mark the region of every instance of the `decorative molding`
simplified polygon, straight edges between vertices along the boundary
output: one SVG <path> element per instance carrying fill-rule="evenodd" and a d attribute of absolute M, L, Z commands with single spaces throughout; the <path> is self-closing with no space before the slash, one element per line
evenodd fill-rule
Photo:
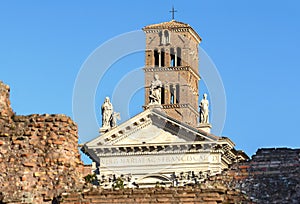
<path fill-rule="evenodd" d="M 196 76 L 197 80 L 200 80 L 201 78 L 198 73 L 197 73 L 193 70 L 191 66 L 178 66 L 174 67 L 145 67 L 144 70 L 146 72 L 158 72 L 175 71 L 187 71 L 191 72 L 194 76 L 195 78 Z"/>
<path fill-rule="evenodd" d="M 199 112 L 193 108 L 190 104 L 162 104 L 163 108 L 164 109 L 168 109 L 183 108 L 189 108 L 192 112 L 198 116 L 199 116 Z"/>
<path fill-rule="evenodd" d="M 166 147 L 165 149 L 164 146 L 159 146 L 162 148 L 158 151 L 150 151 L 144 152 L 146 151 L 132 152 L 116 152 L 104 150 L 100 151 L 102 150 L 99 148 L 95 150 L 97 153 L 96 153 L 99 158 L 104 157 L 124 156 L 133 156 L 152 155 L 156 155 L 177 154 L 196 153 L 219 153 L 223 154 L 223 151 L 221 150 L 207 149 L 196 149 L 178 150 L 174 150 L 170 149 L 166 151 Z M 110 148 L 113 149 L 113 148 L 114 147 Z M 152 150 L 157 150 L 155 149 L 154 149 Z"/>

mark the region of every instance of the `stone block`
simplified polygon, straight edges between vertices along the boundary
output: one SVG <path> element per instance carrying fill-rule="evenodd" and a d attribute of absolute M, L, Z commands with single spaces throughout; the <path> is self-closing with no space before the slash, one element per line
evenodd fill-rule
<path fill-rule="evenodd" d="M 215 192 L 205 192 L 207 193 L 203 193 L 199 194 L 199 197 L 211 197 L 216 198 L 220 197 L 220 194 Z"/>
<path fill-rule="evenodd" d="M 204 197 L 202 198 L 204 202 L 205 201 L 215 201 L 220 202 L 224 201 L 224 197 L 216 196 L 218 197 Z"/>
<path fill-rule="evenodd" d="M 178 198 L 180 202 L 185 203 L 195 203 L 195 200 L 197 199 L 193 198 L 186 198 L 180 197 Z"/>
<path fill-rule="evenodd" d="M 161 197 L 163 198 L 158 198 L 156 199 L 158 203 L 159 202 L 170 202 L 170 198 L 166 197 L 165 198 Z"/>

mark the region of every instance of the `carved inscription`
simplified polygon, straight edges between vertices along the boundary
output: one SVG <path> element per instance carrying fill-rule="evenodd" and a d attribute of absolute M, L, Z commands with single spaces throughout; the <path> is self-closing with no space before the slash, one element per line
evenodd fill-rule
<path fill-rule="evenodd" d="M 116 166 L 141 165 L 151 165 L 162 164 L 183 163 L 191 163 L 208 162 L 209 160 L 209 154 L 183 154 L 181 155 L 139 155 L 135 156 L 117 157 L 112 157 L 100 158 L 100 165 L 109 166 Z"/>

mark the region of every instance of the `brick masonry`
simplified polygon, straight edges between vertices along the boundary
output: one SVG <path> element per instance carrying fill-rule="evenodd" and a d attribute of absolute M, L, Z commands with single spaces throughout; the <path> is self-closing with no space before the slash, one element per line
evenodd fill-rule
<path fill-rule="evenodd" d="M 217 183 L 221 183 L 230 188 L 238 189 L 248 195 L 256 203 L 299 203 L 300 199 L 300 149 L 280 148 L 262 148 L 257 151 L 250 161 L 233 165 L 229 170 L 225 171 L 221 174 L 210 178 L 205 182 L 208 184 Z"/>
<path fill-rule="evenodd" d="M 227 189 L 220 185 L 218 186 L 213 186 L 210 188 L 198 186 L 199 187 L 187 187 L 169 188 L 165 188 L 157 187 L 159 188 L 136 189 L 107 190 L 101 189 L 95 189 L 89 192 L 85 193 L 75 193 L 62 196 L 61 203 L 65 204 L 86 203 L 84 204 L 105 203 L 172 203 L 176 204 L 183 203 L 199 203 L 206 204 L 229 203 L 250 203 L 247 197 L 237 190 Z"/>
<path fill-rule="evenodd" d="M 14 114 L 10 106 L 9 95 L 9 87 L 1 82 L 0 85 L 0 202 L 9 203 L 44 203 L 51 202 L 54 197 L 66 191 L 67 192 L 74 190 L 82 185 L 82 174 L 83 166 L 78 149 L 78 142 L 77 125 L 68 117 L 64 115 L 39 115 L 35 114 L 27 116 L 19 116 Z"/>
<path fill-rule="evenodd" d="M 196 35 L 189 25 L 179 25 L 187 28 L 183 29 L 177 29 L 175 24 L 179 22 L 171 21 L 172 22 L 167 22 L 161 27 L 155 29 L 146 26 L 143 30 L 146 32 L 145 70 L 145 107 L 149 104 L 150 100 L 149 98 L 151 82 L 153 81 L 155 73 L 157 74 L 163 86 L 162 91 L 162 104 L 168 105 L 173 104 L 189 104 L 184 108 L 180 106 L 166 109 L 163 107 L 168 115 L 195 128 L 197 128 L 199 114 L 198 113 L 198 100 L 199 94 L 198 87 L 200 78 L 198 68 L 198 44 L 200 43 L 192 33 Z M 169 42 L 161 42 L 165 32 L 168 33 Z M 172 55 L 176 56 L 177 61 L 176 64 L 172 64 Z M 161 63 L 157 64 L 155 58 L 158 58 Z M 159 54 L 160 57 L 156 56 L 155 53 Z"/>

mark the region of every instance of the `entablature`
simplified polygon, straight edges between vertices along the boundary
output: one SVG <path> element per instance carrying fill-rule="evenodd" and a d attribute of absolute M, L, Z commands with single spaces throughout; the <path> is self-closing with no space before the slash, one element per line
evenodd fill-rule
<path fill-rule="evenodd" d="M 156 154 L 161 154 L 166 153 L 171 154 L 186 153 L 209 152 L 214 152 L 223 153 L 223 149 L 216 149 L 213 147 L 217 144 L 210 142 L 195 142 L 193 143 L 186 143 L 164 144 L 152 144 L 138 145 L 116 146 L 101 146 L 89 147 L 89 149 L 92 149 L 98 156 L 102 157 L 122 155 L 135 155 Z"/>

